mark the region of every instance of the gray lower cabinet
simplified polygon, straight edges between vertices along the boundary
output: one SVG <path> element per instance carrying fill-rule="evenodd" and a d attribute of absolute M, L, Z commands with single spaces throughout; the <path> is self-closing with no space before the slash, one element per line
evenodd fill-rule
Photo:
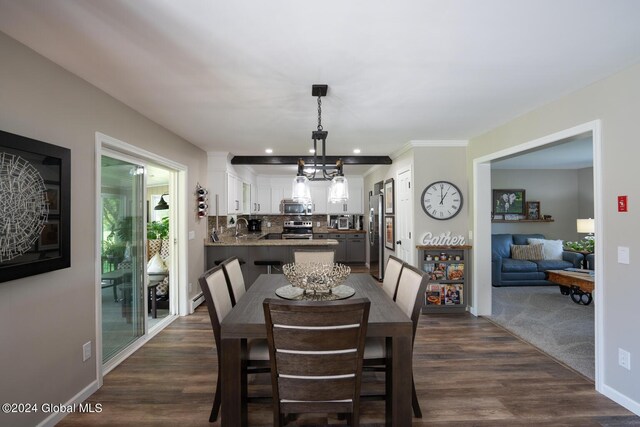
<path fill-rule="evenodd" d="M 354 234 L 350 233 L 329 233 L 327 238 L 336 240 L 340 243 L 336 249 L 335 258 L 335 262 L 350 263 L 366 263 L 366 244 L 365 233 L 358 233 Z"/>
<path fill-rule="evenodd" d="M 365 234 L 354 234 L 349 236 L 347 239 L 346 252 L 347 250 L 347 262 L 356 263 L 365 263 L 366 261 L 365 257 L 366 253 L 366 241 Z"/>
<path fill-rule="evenodd" d="M 347 262 L 346 238 L 346 234 L 340 233 L 329 233 L 328 236 L 329 239 L 334 239 L 338 241 L 338 245 L 335 250 L 335 257 L 333 261 L 343 263 Z"/>

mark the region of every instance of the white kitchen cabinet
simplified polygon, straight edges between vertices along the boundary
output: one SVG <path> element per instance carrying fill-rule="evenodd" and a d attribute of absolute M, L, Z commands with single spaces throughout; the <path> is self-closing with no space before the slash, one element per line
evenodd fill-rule
<path fill-rule="evenodd" d="M 227 214 L 240 214 L 244 212 L 243 201 L 243 183 L 241 179 L 234 175 L 227 173 Z"/>
<path fill-rule="evenodd" d="M 310 183 L 310 188 L 312 203 L 313 204 L 312 209 L 313 214 L 328 214 L 327 193 L 327 181 L 316 181 Z"/>
<path fill-rule="evenodd" d="M 271 199 L 271 187 L 268 185 L 257 185 L 253 187 L 256 188 L 255 189 L 251 204 L 251 212 L 254 214 L 272 214 Z"/>
<path fill-rule="evenodd" d="M 280 203 L 284 196 L 284 188 L 281 186 L 271 186 L 271 214 L 280 214 Z"/>
<path fill-rule="evenodd" d="M 328 203 L 328 214 L 363 214 L 363 181 L 360 179 L 352 178 L 348 178 L 349 192 L 349 200 L 345 203 Z M 326 195 L 328 198 L 328 187 L 327 185 Z"/>

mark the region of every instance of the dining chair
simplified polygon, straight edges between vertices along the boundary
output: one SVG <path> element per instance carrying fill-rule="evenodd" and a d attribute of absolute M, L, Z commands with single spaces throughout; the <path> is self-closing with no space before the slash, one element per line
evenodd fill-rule
<path fill-rule="evenodd" d="M 398 282 L 395 301 L 399 308 L 411 319 L 413 326 L 412 349 L 414 343 L 420 314 L 424 303 L 424 298 L 429 278 L 424 272 L 404 262 Z M 390 377 L 390 367 L 387 358 L 387 351 L 386 340 L 383 338 L 371 338 L 366 340 L 364 359 L 363 363 L 366 370 L 383 371 L 386 373 L 385 379 L 388 388 Z M 412 373 L 412 406 L 415 417 L 422 418 L 421 410 L 417 396 L 414 379 Z M 370 397 L 379 397 L 386 398 L 386 396 L 367 396 Z"/>
<path fill-rule="evenodd" d="M 285 415 L 303 413 L 330 413 L 347 414 L 347 425 L 359 426 L 359 405 L 363 355 L 370 305 L 368 298 L 334 301 L 292 301 L 267 298 L 263 303 L 271 367 L 274 425 L 279 426 L 285 425 Z"/>
<path fill-rule="evenodd" d="M 221 323 L 224 318 L 232 309 L 232 303 L 227 281 L 222 264 L 205 272 L 198 280 L 203 293 L 208 310 L 213 331 L 218 362 L 218 369 L 215 395 L 211 412 L 209 422 L 216 422 L 221 403 Z M 256 373 L 269 372 L 269 355 L 266 340 L 262 339 L 254 339 L 247 342 L 246 351 L 247 359 L 243 366 L 243 396 L 246 396 L 246 376 L 250 373 Z"/>
<path fill-rule="evenodd" d="M 394 256 L 389 256 L 385 271 L 382 287 L 383 289 L 391 299 L 395 300 L 399 280 L 404 264 L 402 260 Z"/>
<path fill-rule="evenodd" d="M 244 278 L 239 260 L 235 255 L 223 261 L 221 264 L 223 268 L 226 279 L 229 286 L 229 291 L 231 298 L 232 306 L 235 306 L 239 300 L 246 292 L 246 290 Z"/>
<path fill-rule="evenodd" d="M 331 250 L 322 251 L 300 250 L 296 250 L 294 253 L 294 263 L 311 263 L 334 264 L 334 259 L 335 251 Z"/>

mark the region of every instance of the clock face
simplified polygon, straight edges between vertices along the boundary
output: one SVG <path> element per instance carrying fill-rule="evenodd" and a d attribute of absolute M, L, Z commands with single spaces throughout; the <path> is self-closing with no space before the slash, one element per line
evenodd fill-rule
<path fill-rule="evenodd" d="M 463 196 L 457 186 L 447 181 L 436 181 L 426 187 L 422 194 L 421 199 L 422 207 L 426 214 L 431 217 L 438 220 L 446 220 L 452 218 L 460 212 L 463 202 Z"/>

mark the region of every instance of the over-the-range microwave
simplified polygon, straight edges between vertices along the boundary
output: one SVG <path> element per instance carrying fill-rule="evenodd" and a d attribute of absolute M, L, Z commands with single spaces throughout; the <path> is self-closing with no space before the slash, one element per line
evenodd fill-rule
<path fill-rule="evenodd" d="M 280 213 L 287 215 L 313 215 L 312 202 L 300 202 L 289 199 L 282 199 L 280 206 Z"/>

